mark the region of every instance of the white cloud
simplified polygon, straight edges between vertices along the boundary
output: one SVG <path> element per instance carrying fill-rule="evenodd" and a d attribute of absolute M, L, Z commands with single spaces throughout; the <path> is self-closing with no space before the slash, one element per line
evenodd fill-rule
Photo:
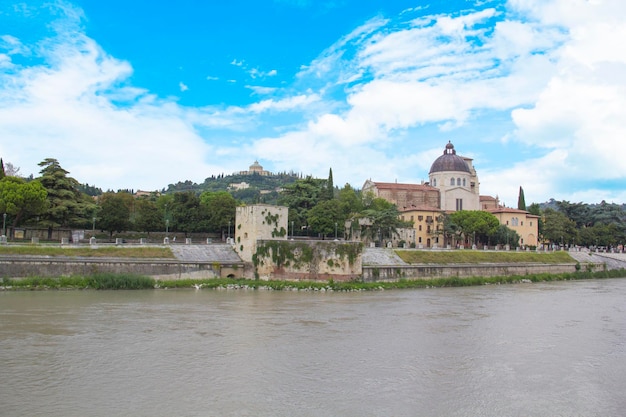
<path fill-rule="evenodd" d="M 185 84 L 183 82 L 179 82 L 179 88 L 181 92 L 184 92 L 189 90 L 189 87 Z"/>

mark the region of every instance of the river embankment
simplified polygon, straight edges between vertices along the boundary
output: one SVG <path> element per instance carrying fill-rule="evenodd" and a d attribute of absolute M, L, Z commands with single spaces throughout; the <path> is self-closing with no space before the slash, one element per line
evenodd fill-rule
<path fill-rule="evenodd" d="M 595 278 L 613 278 L 626 276 L 626 255 L 560 251 L 547 253 L 491 251 L 431 251 L 367 248 L 363 255 L 363 277 L 347 281 L 325 280 L 302 280 L 296 281 L 247 279 L 243 275 L 244 266 L 229 245 L 214 245 L 210 250 L 206 247 L 178 245 L 160 249 L 162 258 L 142 258 L 143 255 L 155 256 L 154 250 L 134 249 L 128 252 L 121 248 L 101 251 L 83 248 L 74 252 L 68 250 L 46 249 L 48 255 L 31 255 L 36 249 L 17 254 L 0 253 L 2 289 L 131 289 L 145 288 L 248 289 L 334 291 L 348 291 L 459 286 L 538 282 Z"/>

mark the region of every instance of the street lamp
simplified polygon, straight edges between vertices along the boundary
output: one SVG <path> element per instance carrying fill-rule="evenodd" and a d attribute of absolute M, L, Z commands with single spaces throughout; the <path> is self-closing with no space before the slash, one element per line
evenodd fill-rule
<path fill-rule="evenodd" d="M 7 213 L 4 213 L 3 216 L 3 231 L 2 236 L 6 236 L 6 221 Z"/>
<path fill-rule="evenodd" d="M 166 237 L 168 237 L 169 225 L 169 219 L 166 219 Z"/>
<path fill-rule="evenodd" d="M 294 235 L 294 222 L 292 219 L 291 224 L 291 231 L 292 229 L 291 233 L 292 239 L 293 241 Z"/>
<path fill-rule="evenodd" d="M 228 225 L 228 240 L 230 240 L 230 234 L 231 224 L 231 220 L 229 220 Z"/>

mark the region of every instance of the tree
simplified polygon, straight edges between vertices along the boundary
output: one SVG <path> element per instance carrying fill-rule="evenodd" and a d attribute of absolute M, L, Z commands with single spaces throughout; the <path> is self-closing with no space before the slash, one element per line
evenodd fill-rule
<path fill-rule="evenodd" d="M 192 191 L 180 192 L 174 193 L 172 202 L 168 206 L 168 215 L 171 219 L 170 228 L 175 231 L 184 232 L 186 237 L 188 233 L 207 231 L 208 227 L 208 214 L 205 208 L 201 207 L 200 198 Z"/>
<path fill-rule="evenodd" d="M 490 243 L 497 245 L 503 245 L 507 244 L 514 248 L 519 246 L 520 237 L 518 233 L 505 225 L 499 225 L 495 232 L 489 235 Z"/>
<path fill-rule="evenodd" d="M 72 226 L 85 227 L 91 223 L 91 218 L 96 209 L 94 200 L 79 191 L 79 183 L 73 178 L 66 175 L 70 173 L 63 169 L 57 160 L 52 158 L 48 158 L 38 164 L 39 166 L 43 167 L 40 172 L 42 175 L 38 179 L 46 190 L 49 203 L 49 208 L 43 216 L 43 224 L 49 228 L 48 237 L 51 238 L 52 230 L 53 227 L 74 227 Z"/>
<path fill-rule="evenodd" d="M 519 190 L 518 201 L 518 209 L 526 211 L 526 206 L 524 192 L 522 187 L 520 186 Z"/>
<path fill-rule="evenodd" d="M 341 208 L 340 202 L 335 199 L 323 201 L 308 211 L 307 221 L 313 232 L 323 236 L 334 235 L 335 231 L 343 231 L 346 218 Z"/>
<path fill-rule="evenodd" d="M 315 179 L 309 176 L 304 179 L 297 180 L 293 183 L 286 185 L 283 190 L 279 200 L 279 204 L 289 207 L 289 217 L 294 223 L 296 230 L 308 230 L 307 218 L 309 210 L 316 206 L 320 201 L 324 200 L 324 196 L 327 191 L 325 187 L 326 180 Z"/>
<path fill-rule="evenodd" d="M 467 239 L 471 237 L 472 239 L 476 238 L 482 242 L 487 242 L 490 236 L 496 232 L 500 224 L 497 218 L 489 212 L 477 210 L 464 210 L 457 211 L 449 215 L 446 220 L 453 224 L 447 226 L 459 236 L 463 236 Z"/>
<path fill-rule="evenodd" d="M 375 198 L 368 201 L 368 206 L 357 217 L 365 219 L 361 226 L 361 236 L 368 239 L 381 242 L 386 239 L 390 239 L 397 234 L 397 228 L 402 227 L 410 227 L 411 222 L 403 222 L 399 217 L 399 212 L 396 206 L 382 198 Z"/>
<path fill-rule="evenodd" d="M 155 202 L 145 198 L 140 198 L 135 203 L 135 215 L 133 223 L 134 223 L 136 231 L 145 232 L 150 232 L 165 230 L 165 224 L 163 214 Z"/>
<path fill-rule="evenodd" d="M 348 217 L 353 214 L 361 212 L 364 208 L 362 200 L 359 193 L 350 186 L 350 184 L 346 183 L 343 188 L 339 190 L 337 198 L 340 203 L 341 209 L 347 218 Z"/>
<path fill-rule="evenodd" d="M 557 244 L 564 244 L 568 242 L 578 242 L 578 235 L 575 221 L 574 221 L 569 218 L 562 212 L 548 208 L 544 210 L 544 216 L 545 220 L 543 237 L 550 242 Z"/>
<path fill-rule="evenodd" d="M 235 220 L 235 216 L 236 208 L 238 204 L 234 197 L 229 192 L 223 191 L 217 192 L 205 192 L 200 195 L 200 202 L 207 216 L 207 230 L 213 232 L 223 232 L 231 224 L 234 228 Z"/>
<path fill-rule="evenodd" d="M 330 200 L 334 198 L 334 188 L 333 177 L 332 168 L 329 169 L 329 174 L 328 179 L 326 185 L 326 195 L 325 199 Z"/>
<path fill-rule="evenodd" d="M 47 208 L 47 192 L 39 181 L 33 181 L 27 182 L 21 178 L 10 176 L 6 176 L 0 180 L 0 213 L 9 215 L 14 228 L 31 218 L 43 214 Z"/>
<path fill-rule="evenodd" d="M 4 167 L 4 163 L 1 157 L 0 159 L 0 180 L 6 177 L 5 169 Z"/>
<path fill-rule="evenodd" d="M 133 198 L 129 193 L 118 193 L 108 192 L 102 195 L 101 200 L 99 216 L 97 226 L 98 224 L 99 229 L 109 231 L 111 238 L 114 232 L 121 232 L 127 230 L 131 227 L 130 217 L 131 213 L 131 207 L 132 201 L 128 200 Z"/>

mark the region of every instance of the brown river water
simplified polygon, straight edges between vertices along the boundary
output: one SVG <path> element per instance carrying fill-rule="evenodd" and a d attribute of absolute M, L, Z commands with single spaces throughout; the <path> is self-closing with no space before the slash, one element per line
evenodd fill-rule
<path fill-rule="evenodd" d="M 552 283 L 368 292 L 333 293 L 236 290 L 64 291 L 0 292 L 0 416 L 109 416 L 356 416 L 626 416 L 626 278 Z"/>

